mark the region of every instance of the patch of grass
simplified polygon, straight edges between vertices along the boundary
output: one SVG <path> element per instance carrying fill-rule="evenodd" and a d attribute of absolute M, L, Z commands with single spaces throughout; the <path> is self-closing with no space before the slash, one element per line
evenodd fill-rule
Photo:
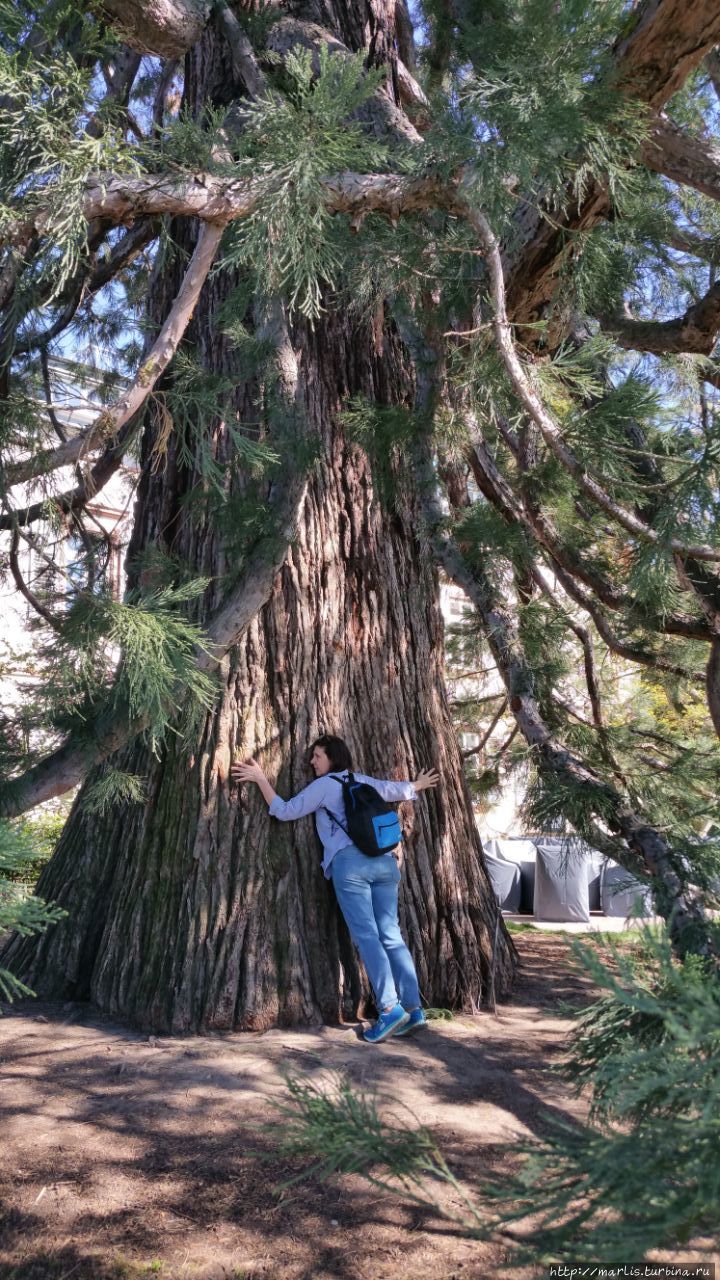
<path fill-rule="evenodd" d="M 141 1262 L 125 1258 L 118 1258 L 116 1262 L 118 1280 L 146 1280 L 150 1276 L 160 1276 L 164 1274 L 166 1264 L 163 1260 L 155 1258 L 147 1262 Z"/>

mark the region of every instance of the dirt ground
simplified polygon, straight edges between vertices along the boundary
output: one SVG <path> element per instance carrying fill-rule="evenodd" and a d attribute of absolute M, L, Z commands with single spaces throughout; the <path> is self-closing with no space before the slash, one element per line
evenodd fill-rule
<path fill-rule="evenodd" d="M 463 1239 L 451 1225 L 348 1177 L 331 1184 L 302 1184 L 280 1194 L 276 1188 L 293 1170 L 278 1158 L 263 1124 L 273 1116 L 273 1101 L 283 1096 L 282 1070 L 302 1071 L 316 1080 L 329 1070 L 340 1070 L 395 1100 L 431 1129 L 456 1176 L 469 1184 L 480 1171 L 503 1166 L 498 1146 L 515 1135 L 540 1133 L 547 1114 L 582 1115 L 583 1108 L 553 1071 L 569 1028 L 568 1006 L 580 1006 L 594 994 L 586 978 L 574 969 L 566 936 L 529 932 L 516 935 L 523 966 L 512 1000 L 496 1011 L 435 1022 L 422 1034 L 373 1047 L 361 1041 L 358 1027 L 156 1039 L 108 1022 L 87 1006 L 25 1003 L 0 1020 L 0 1104 L 3 1134 L 0 1163 L 0 1277 L 4 1280 L 133 1280 L 155 1275 L 164 1280 L 466 1280 L 497 1274 L 504 1257 L 497 1247 Z"/>

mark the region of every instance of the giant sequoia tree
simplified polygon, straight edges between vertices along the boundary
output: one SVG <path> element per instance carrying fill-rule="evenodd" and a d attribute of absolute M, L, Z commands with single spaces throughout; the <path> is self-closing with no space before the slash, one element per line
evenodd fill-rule
<path fill-rule="evenodd" d="M 118 7 L 81 21 L 61 5 L 12 13 L 4 46 L 5 98 L 3 307 L 5 515 L 12 542 L 9 569 L 53 636 L 46 722 L 67 736 L 39 762 L 15 752 L 3 807 L 10 816 L 87 778 L 39 891 L 69 912 L 41 941 L 10 943 L 10 960 L 40 991 L 89 994 L 109 1009 L 159 1027 L 246 1026 L 333 1016 L 360 996 L 360 979 L 320 877 L 311 832 L 271 826 L 260 804 L 227 791 L 231 753 L 259 753 L 285 793 L 304 782 L 304 746 L 321 727 L 344 733 L 367 769 L 407 772 L 430 761 L 444 774 L 443 794 L 409 820 L 404 916 L 425 993 L 432 1001 L 471 1004 L 510 979 L 512 952 L 492 908 L 443 688 L 437 565 L 467 590 L 536 775 L 535 814 L 563 818 L 650 880 L 680 949 L 710 946 L 697 889 L 713 872 L 696 836 L 717 780 L 718 750 L 702 723 L 720 725 L 716 495 L 715 341 L 720 328 L 713 207 L 720 187 L 712 131 L 720 18 L 713 4 L 655 0 L 626 15 L 623 4 L 429 4 L 415 33 L 405 4 L 388 3 Z M 81 435 L 68 439 L 53 408 L 49 351 L 91 337 L 119 350 L 128 379 Z M 102 553 L 83 512 L 131 447 L 142 458 L 125 602 L 112 602 L 102 591 Z M 666 731 L 606 722 L 596 667 L 605 647 L 637 666 L 694 715 Z M 42 597 L 23 579 L 16 548 L 27 539 L 42 556 L 49 517 L 75 530 L 84 549 L 84 582 Z M 589 719 L 562 701 L 557 657 L 562 634 L 583 653 Z M 48 486 L 44 502 L 25 497 L 28 482 Z M 52 479 L 69 466 L 77 475 L 65 489 Z"/>

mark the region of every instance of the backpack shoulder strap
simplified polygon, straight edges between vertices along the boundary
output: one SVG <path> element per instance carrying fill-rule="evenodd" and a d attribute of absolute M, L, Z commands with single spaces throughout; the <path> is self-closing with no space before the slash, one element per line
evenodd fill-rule
<path fill-rule="evenodd" d="M 326 813 L 333 823 L 340 827 L 346 834 L 348 834 L 347 829 L 341 821 L 324 806 L 322 806 L 322 810 Z M 330 777 L 339 782 L 343 788 L 347 785 L 347 781 L 353 781 L 353 776 L 352 772 L 348 771 L 348 780 L 345 779 L 334 774 L 328 774 L 324 776 Z"/>

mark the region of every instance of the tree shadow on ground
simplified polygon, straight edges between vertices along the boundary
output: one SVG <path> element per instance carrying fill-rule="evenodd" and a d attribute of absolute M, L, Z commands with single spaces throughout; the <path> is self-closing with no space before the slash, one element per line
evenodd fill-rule
<path fill-rule="evenodd" d="M 594 994 L 578 977 L 548 986 L 548 958 L 560 961 L 564 953 L 541 942 L 533 945 L 513 1002 L 492 1015 L 435 1025 L 418 1037 L 376 1047 L 361 1043 L 353 1028 L 227 1035 L 179 1040 L 151 1037 L 112 1025 L 88 1008 L 29 1004 L 0 1025 L 4 1077 L 0 1121 L 11 1142 L 0 1176 L 6 1210 L 0 1255 L 0 1280 L 123 1279 L 152 1273 L 127 1268 L 158 1257 L 166 1260 L 161 1276 L 210 1278 L 236 1273 L 282 1280 L 364 1280 L 368 1276 L 435 1280 L 464 1259 L 462 1277 L 487 1274 L 495 1246 L 463 1240 L 452 1227 L 373 1190 L 356 1177 L 321 1185 L 312 1181 L 278 1190 L 300 1167 L 279 1157 L 273 1135 L 264 1128 L 284 1090 L 280 1069 L 299 1071 L 316 1081 L 329 1071 L 342 1071 L 386 1101 L 399 1099 L 401 1124 L 428 1123 L 455 1172 L 471 1181 L 481 1165 L 501 1173 L 514 1162 L 502 1142 L 513 1131 L 542 1134 L 551 1115 L 569 1119 L 567 1090 L 549 1069 L 549 1061 L 562 1046 L 564 1024 L 546 1016 L 535 996 L 542 986 L 546 1004 Z"/>

